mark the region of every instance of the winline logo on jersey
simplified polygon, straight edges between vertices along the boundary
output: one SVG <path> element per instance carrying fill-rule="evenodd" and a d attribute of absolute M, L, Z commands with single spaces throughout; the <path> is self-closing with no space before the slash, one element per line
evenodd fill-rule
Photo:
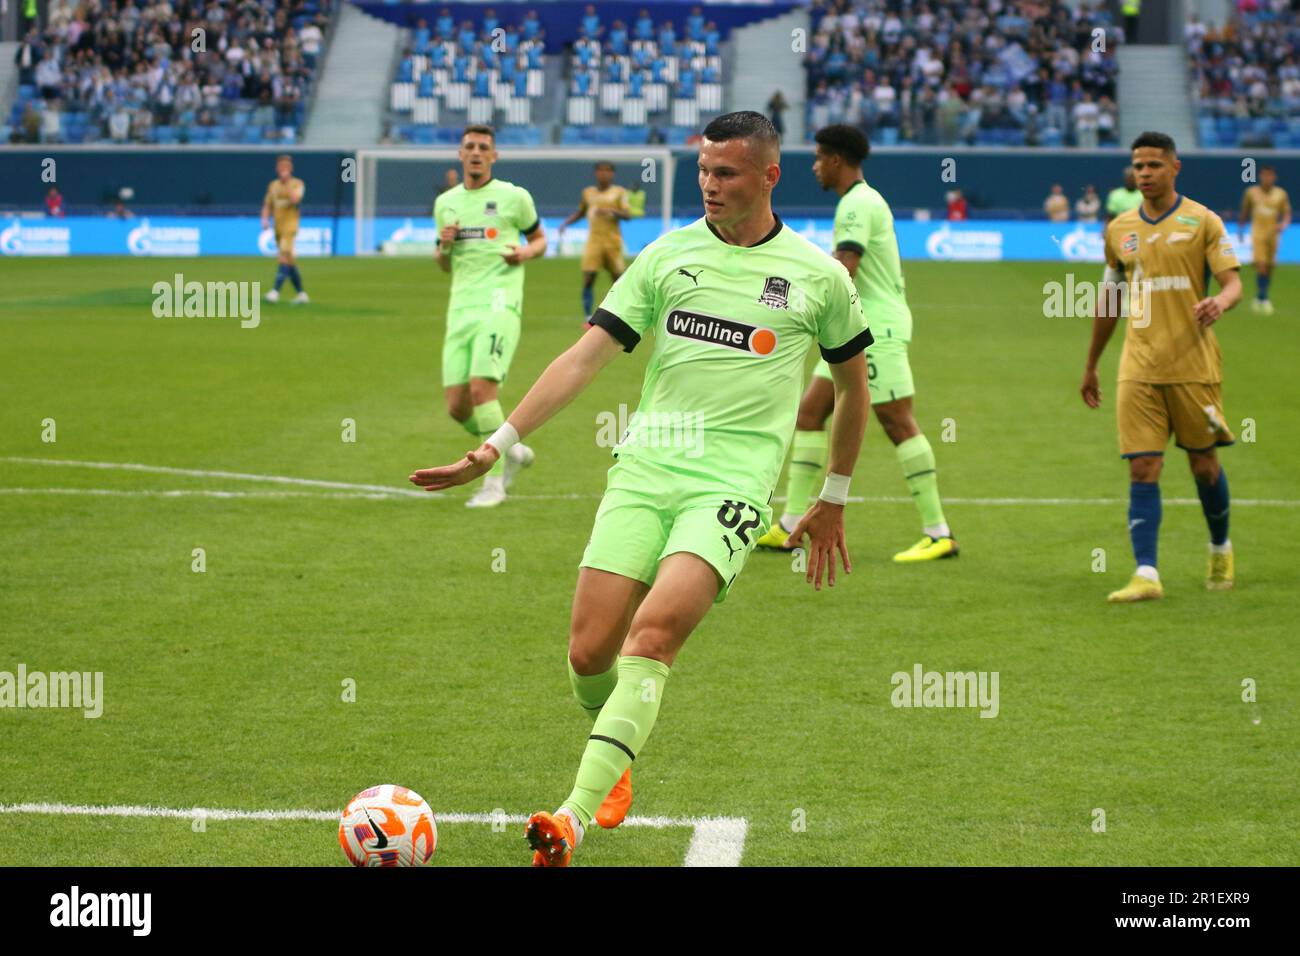
<path fill-rule="evenodd" d="M 777 337 L 774 331 L 768 328 L 685 310 L 674 310 L 668 315 L 667 330 L 670 334 L 761 356 L 767 356 L 776 349 Z"/>

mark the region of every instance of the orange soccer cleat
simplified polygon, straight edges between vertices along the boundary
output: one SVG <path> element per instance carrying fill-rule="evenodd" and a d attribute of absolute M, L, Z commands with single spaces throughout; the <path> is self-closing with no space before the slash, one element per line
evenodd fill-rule
<path fill-rule="evenodd" d="M 631 806 L 633 797 L 629 767 L 611 790 L 602 803 L 595 816 L 595 820 L 600 827 L 608 829 L 616 828 L 624 821 Z"/>
<path fill-rule="evenodd" d="M 580 841 L 571 816 L 567 813 L 550 813 L 544 811 L 533 814 L 528 820 L 525 831 L 525 837 L 534 851 L 532 863 L 533 867 L 563 867 L 569 865 L 573 851 Z"/>

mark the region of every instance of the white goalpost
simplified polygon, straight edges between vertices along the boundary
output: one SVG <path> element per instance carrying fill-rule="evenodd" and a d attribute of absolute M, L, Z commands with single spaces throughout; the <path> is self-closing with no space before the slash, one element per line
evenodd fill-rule
<path fill-rule="evenodd" d="M 355 250 L 357 255 L 432 255 L 437 236 L 432 217 L 435 197 L 444 186 L 447 169 L 461 170 L 456 147 L 386 147 L 358 149 L 354 205 Z M 670 230 L 673 217 L 674 156 L 665 146 L 623 147 L 503 147 L 493 170 L 494 176 L 529 189 L 542 220 L 563 218 L 578 208 L 581 190 L 594 182 L 593 165 L 604 160 L 615 165 L 615 184 L 626 186 L 636 185 L 646 193 L 646 218 L 659 221 L 659 234 Z M 574 242 L 558 254 L 579 254 Z"/>

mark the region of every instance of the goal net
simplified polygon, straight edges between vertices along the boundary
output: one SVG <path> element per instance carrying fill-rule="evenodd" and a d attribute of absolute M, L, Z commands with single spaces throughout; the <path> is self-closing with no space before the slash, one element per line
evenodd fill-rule
<path fill-rule="evenodd" d="M 645 192 L 645 217 L 622 223 L 629 248 L 636 249 L 671 228 L 674 162 L 671 151 L 664 147 L 608 148 L 504 148 L 493 168 L 493 176 L 528 189 L 548 234 L 548 255 L 579 255 L 586 237 L 586 221 L 582 218 L 566 230 L 562 247 L 556 233 L 559 222 L 578 209 L 582 189 L 594 183 L 594 164 L 601 160 L 615 164 L 615 184 Z M 448 169 L 462 174 L 456 148 L 397 147 L 358 150 L 355 201 L 356 250 L 358 255 L 433 255 L 437 231 L 432 216 L 435 197 L 446 186 Z"/>

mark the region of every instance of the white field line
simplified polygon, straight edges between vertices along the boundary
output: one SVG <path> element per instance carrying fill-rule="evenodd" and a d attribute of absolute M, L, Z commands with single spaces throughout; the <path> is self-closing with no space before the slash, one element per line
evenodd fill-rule
<path fill-rule="evenodd" d="M 0 495 L 70 495 L 74 496 L 243 499 L 394 500 L 408 500 L 414 496 L 454 501 L 459 499 L 441 493 L 414 492 L 393 488 L 380 492 L 230 491 L 211 489 L 117 489 L 0 487 Z M 944 505 L 999 506 L 1126 506 L 1129 500 L 1121 498 L 1029 498 L 1025 497 L 991 498 L 943 497 Z M 507 500 L 522 501 L 595 500 L 602 498 L 600 493 L 567 493 L 563 494 L 510 494 Z M 1267 507 L 1290 508 L 1300 507 L 1300 499 L 1233 499 L 1232 507 Z M 914 499 L 898 496 L 848 496 L 849 503 L 910 504 Z M 1162 504 L 1177 506 L 1200 505 L 1199 499 L 1183 498 L 1164 498 Z M 772 502 L 785 502 L 784 496 L 774 496 Z"/>
<path fill-rule="evenodd" d="M 160 474 L 221 478 L 353 491 L 377 492 L 394 495 L 424 497 L 429 493 L 413 488 L 407 488 L 268 475 L 263 475 L 216 470 L 190 469 L 131 463 L 96 462 L 5 456 L 0 459 L 7 462 L 96 469 L 121 470 Z"/>
<path fill-rule="evenodd" d="M 295 810 L 239 810 L 197 807 L 187 809 L 128 805 L 96 806 L 41 802 L 0 804 L 0 814 L 173 818 L 191 820 L 198 818 L 214 821 L 276 821 L 280 820 L 337 821 L 341 811 L 299 809 Z M 719 817 L 695 817 L 679 818 L 630 816 L 621 824 L 626 827 L 660 829 L 675 827 L 690 827 L 694 830 L 683 866 L 738 866 L 743 853 L 748 824 L 745 818 Z M 450 824 L 524 824 L 529 817 L 521 814 L 504 815 L 489 813 L 434 813 L 438 822 Z"/>
<path fill-rule="evenodd" d="M 161 489 L 0 488 L 0 493 L 17 494 L 59 494 L 115 496 L 248 498 L 365 498 L 375 500 L 391 498 L 448 498 L 441 493 L 431 493 L 411 488 L 242 473 L 217 470 L 187 469 L 131 463 L 92 462 L 9 456 L 0 456 L 0 462 L 47 465 L 219 478 L 287 484 L 341 490 L 342 494 L 325 494 L 301 492 L 237 492 L 201 489 Z M 1024 506 L 1121 505 L 1129 503 L 1127 498 L 1017 497 L 944 497 L 945 504 L 988 506 Z M 562 494 L 511 494 L 509 498 L 520 501 L 593 500 L 602 498 L 602 493 L 566 493 Z M 1232 505 L 1240 507 L 1300 507 L 1300 499 L 1234 499 Z M 912 503 L 912 497 L 896 496 L 850 496 L 848 500 L 855 503 L 899 504 Z M 1163 503 L 1173 505 L 1199 505 L 1199 499 L 1183 498 L 1166 498 Z M 773 502 L 783 502 L 785 497 L 773 497 Z"/>

